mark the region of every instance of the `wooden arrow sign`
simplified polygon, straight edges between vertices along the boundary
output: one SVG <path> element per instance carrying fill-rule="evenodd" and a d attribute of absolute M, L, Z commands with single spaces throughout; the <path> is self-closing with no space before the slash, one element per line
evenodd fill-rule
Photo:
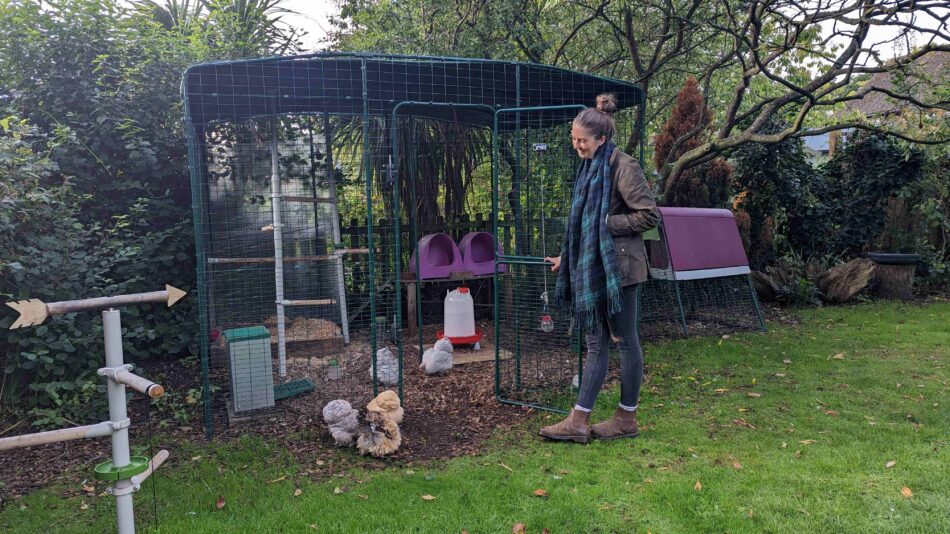
<path fill-rule="evenodd" d="M 46 303 L 38 299 L 31 299 L 20 301 L 6 303 L 21 315 L 9 328 L 13 329 L 41 324 L 51 315 L 58 315 L 69 313 L 115 307 L 134 304 L 153 302 L 166 302 L 168 307 L 172 306 L 184 297 L 187 293 L 167 284 L 165 290 L 152 292 L 85 299 L 81 300 Z"/>

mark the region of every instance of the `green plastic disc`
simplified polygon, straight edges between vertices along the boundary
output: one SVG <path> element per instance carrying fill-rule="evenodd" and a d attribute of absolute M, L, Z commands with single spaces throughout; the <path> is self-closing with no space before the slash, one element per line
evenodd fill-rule
<path fill-rule="evenodd" d="M 114 467 L 111 459 L 97 465 L 94 470 L 94 477 L 98 480 L 111 481 L 126 480 L 147 470 L 149 462 L 149 459 L 143 456 L 131 456 L 129 464 L 119 468 Z"/>

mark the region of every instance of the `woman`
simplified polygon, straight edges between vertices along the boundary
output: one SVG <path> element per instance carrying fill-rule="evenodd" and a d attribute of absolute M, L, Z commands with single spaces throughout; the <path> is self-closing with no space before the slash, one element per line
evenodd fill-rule
<path fill-rule="evenodd" d="M 604 94 L 597 97 L 597 107 L 582 110 L 573 121 L 571 133 L 573 147 L 582 160 L 575 182 L 568 225 L 560 257 L 544 258 L 553 264 L 551 270 L 557 272 L 557 297 L 561 304 L 571 307 L 579 320 L 586 328 L 587 355 L 576 405 L 565 420 L 539 430 L 545 438 L 586 443 L 593 437 L 599 439 L 633 438 L 638 435 L 637 410 L 643 371 L 643 359 L 637 331 L 637 285 L 647 279 L 648 269 L 642 233 L 655 227 L 660 219 L 656 204 L 638 161 L 618 149 L 612 141 L 615 130 L 612 114 L 618 105 L 614 94 Z M 611 340 L 619 345 L 621 356 L 621 399 L 617 410 L 609 420 L 590 426 L 589 417 L 608 370 L 608 344 Z"/>

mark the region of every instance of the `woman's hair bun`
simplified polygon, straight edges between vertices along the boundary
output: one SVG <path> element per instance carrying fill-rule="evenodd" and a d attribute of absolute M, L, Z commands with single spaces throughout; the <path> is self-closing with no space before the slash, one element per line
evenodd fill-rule
<path fill-rule="evenodd" d="M 607 114 L 612 114 L 617 110 L 618 102 L 616 95 L 613 93 L 604 93 L 596 96 L 596 108 L 597 110 Z"/>

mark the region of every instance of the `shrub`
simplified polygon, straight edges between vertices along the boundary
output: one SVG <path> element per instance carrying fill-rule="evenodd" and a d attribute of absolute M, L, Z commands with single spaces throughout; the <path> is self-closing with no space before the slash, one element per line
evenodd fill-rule
<path fill-rule="evenodd" d="M 0 206 L 0 296 L 14 300 L 37 298 L 48 302 L 131 292 L 156 290 L 167 280 L 180 279 L 194 266 L 178 235 L 189 235 L 184 224 L 153 232 L 149 213 L 162 213 L 162 200 L 138 200 L 127 213 L 115 216 L 106 224 L 82 222 L 80 216 L 93 197 L 76 193 L 70 180 L 62 177 L 48 154 L 70 142 L 67 129 L 54 136 L 45 136 L 22 120 L 7 118 L 0 122 Z M 37 425 L 59 425 L 67 420 L 78 422 L 100 417 L 106 400 L 95 371 L 104 364 L 101 322 L 93 312 L 59 316 L 39 326 L 9 331 L 0 343 L 3 356 L 3 407 L 22 415 L 31 412 Z M 194 321 L 192 304 L 167 310 L 151 305 L 123 309 L 124 337 L 127 360 L 187 352 L 194 342 L 192 330 L 180 328 L 181 322 Z M 17 314 L 5 306 L 0 315 L 0 328 L 7 329 Z"/>

